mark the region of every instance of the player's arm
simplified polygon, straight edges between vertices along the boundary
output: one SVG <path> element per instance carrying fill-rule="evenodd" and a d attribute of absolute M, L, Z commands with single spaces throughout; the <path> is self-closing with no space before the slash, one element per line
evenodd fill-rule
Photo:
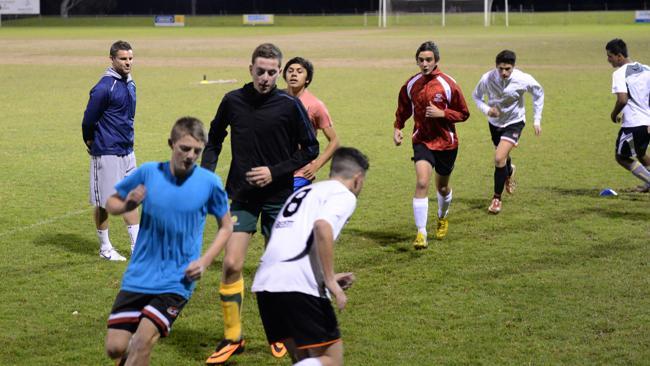
<path fill-rule="evenodd" d="M 491 117 L 497 117 L 490 114 L 495 114 L 490 110 L 493 108 L 498 111 L 498 108 L 494 107 L 490 107 L 484 100 L 485 94 L 487 90 L 487 85 L 488 79 L 485 75 L 479 81 L 476 86 L 472 94 L 473 99 L 478 108 L 482 113 Z"/>
<path fill-rule="evenodd" d="M 337 280 L 337 277 L 334 271 L 334 256 L 333 252 L 334 242 L 334 236 L 332 226 L 325 220 L 321 219 L 314 222 L 314 230 L 313 230 L 315 242 L 323 273 L 325 285 L 332 295 L 335 297 L 338 309 L 342 311 L 345 307 L 347 302 L 347 297 Z"/>
<path fill-rule="evenodd" d="M 621 122 L 619 121 L 621 120 L 617 117 L 626 105 L 628 101 L 628 94 L 626 93 L 615 93 L 616 97 L 616 101 L 613 109 L 610 116 L 612 122 L 617 123 Z"/>
<path fill-rule="evenodd" d="M 208 141 L 204 149 L 201 160 L 201 167 L 205 168 L 211 171 L 215 170 L 218 162 L 218 158 L 222 149 L 223 142 L 228 133 L 226 129 L 228 125 L 228 104 L 227 100 L 228 96 L 225 96 L 220 104 L 215 117 L 210 124 L 210 129 L 208 135 Z"/>
<path fill-rule="evenodd" d="M 393 140 L 396 146 L 402 145 L 403 138 L 403 134 L 401 130 L 404 128 L 406 121 L 410 118 L 413 113 L 411 100 L 408 95 L 407 88 L 407 84 L 402 86 L 398 95 L 398 105 L 395 113 L 394 130 Z"/>
<path fill-rule="evenodd" d="M 456 83 L 451 84 L 452 88 L 452 98 L 447 107 L 444 111 L 444 118 L 449 122 L 454 123 L 466 121 L 470 115 L 464 96 L 461 89 Z"/>
<path fill-rule="evenodd" d="M 113 215 L 120 215 L 126 212 L 132 211 L 137 208 L 144 199 L 146 195 L 146 190 L 144 185 L 140 184 L 130 191 L 125 198 L 122 198 L 118 192 L 109 197 L 106 203 L 106 211 Z"/>
<path fill-rule="evenodd" d="M 225 246 L 233 231 L 233 223 L 229 211 L 223 216 L 217 218 L 219 228 L 215 238 L 212 243 L 203 255 L 199 259 L 194 261 L 189 264 L 185 271 L 186 277 L 192 281 L 200 279 L 205 270 L 209 267 Z"/>
<path fill-rule="evenodd" d="M 339 139 L 333 126 L 330 114 L 325 105 L 320 100 L 315 109 L 314 117 L 316 126 L 323 131 L 328 143 L 325 149 L 312 163 L 308 164 L 304 173 L 305 177 L 308 179 L 314 179 L 316 172 L 330 160 L 334 152 L 340 145 Z"/>
<path fill-rule="evenodd" d="M 534 128 L 536 136 L 539 136 L 541 133 L 541 127 L 542 113 L 544 105 L 544 91 L 541 85 L 531 76 L 528 85 L 528 92 L 532 94 L 533 100 L 533 104 Z"/>
<path fill-rule="evenodd" d="M 109 96 L 108 89 L 101 84 L 94 87 L 90 92 L 89 100 L 86 108 L 82 122 L 82 135 L 84 143 L 89 149 L 94 139 L 95 125 L 99 120 L 108 106 L 109 100 Z"/>

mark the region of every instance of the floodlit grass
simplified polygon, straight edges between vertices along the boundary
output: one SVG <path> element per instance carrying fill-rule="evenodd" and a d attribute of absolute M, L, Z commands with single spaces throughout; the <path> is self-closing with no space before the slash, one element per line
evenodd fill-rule
<path fill-rule="evenodd" d="M 649 195 L 624 193 L 614 198 L 598 198 L 600 188 L 630 188 L 638 182 L 612 160 L 616 127 L 607 118 L 615 100 L 610 94 L 612 68 L 605 61 L 604 44 L 616 36 L 626 40 L 633 58 L 650 64 L 650 42 L 645 25 L 472 27 L 321 28 L 265 27 L 159 29 L 139 27 L 4 28 L 0 33 L 1 116 L 0 123 L 0 260 L 2 311 L 0 315 L 0 365 L 110 365 L 102 350 L 106 320 L 126 264 L 100 262 L 88 198 L 88 159 L 81 140 L 80 123 L 90 89 L 107 65 L 108 48 L 114 39 L 125 38 L 135 46 L 134 77 L 137 83 L 136 150 L 139 163 L 170 158 L 165 139 L 175 118 L 191 114 L 209 123 L 223 94 L 247 81 L 249 56 L 256 43 L 275 41 L 289 58 L 298 54 L 313 60 L 317 70 L 311 90 L 327 104 L 344 145 L 357 146 L 371 158 L 371 169 L 356 212 L 341 236 L 336 251 L 337 269 L 356 272 L 359 282 L 349 291 L 349 306 L 339 317 L 349 365 L 520 364 L 647 364 L 650 358 Z M 404 81 L 417 71 L 412 55 L 419 44 L 428 38 L 438 41 L 442 53 L 441 68 L 460 82 L 473 116 L 458 127 L 461 147 L 451 182 L 454 191 L 448 239 L 431 243 L 428 250 L 415 252 L 410 245 L 415 233 L 411 205 L 414 183 L 410 146 L 394 147 L 390 138 L 397 93 Z M 506 47 L 518 52 L 518 66 L 538 79 L 547 91 L 542 136 L 536 139 L 529 125 L 513 157 L 520 185 L 515 195 L 505 197 L 503 213 L 496 217 L 486 214 L 492 189 L 493 155 L 487 123 L 469 98 L 481 74 L 492 67 L 495 54 Z M 204 278 L 170 335 L 154 348 L 154 365 L 200 365 L 223 334 L 217 291 L 221 266 L 219 259 Z M 233 365 L 288 365 L 288 359 L 277 361 L 268 352 L 253 296 L 247 291 L 243 315 L 247 349 Z M 111 218 L 111 238 L 120 251 L 128 252 L 128 236 L 119 218 Z M 262 248 L 261 237 L 255 237 L 245 269 L 246 287 L 250 285 Z M 204 73 L 211 79 L 238 79 L 236 84 L 198 86 Z M 230 156 L 226 148 L 217 171 L 224 178 Z M 206 244 L 216 232 L 212 218 L 206 228 Z M 436 199 L 432 192 L 429 212 L 435 217 Z"/>

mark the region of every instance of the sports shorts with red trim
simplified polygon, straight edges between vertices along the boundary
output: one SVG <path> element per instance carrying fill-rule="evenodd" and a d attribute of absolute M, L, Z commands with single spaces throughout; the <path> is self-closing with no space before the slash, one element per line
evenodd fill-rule
<path fill-rule="evenodd" d="M 177 294 L 170 293 L 158 294 L 147 294 L 130 292 L 121 290 L 117 295 L 108 319 L 108 328 L 125 330 L 135 334 L 141 319 L 146 318 L 152 321 L 158 329 L 161 337 L 167 337 L 174 322 L 187 302 L 187 299 Z"/>
<path fill-rule="evenodd" d="M 325 346 L 338 342 L 341 338 L 335 314 L 329 299 L 313 296 L 298 292 L 264 292 L 256 292 L 259 311 L 269 344 L 292 338 L 298 349 L 306 349 Z"/>
<path fill-rule="evenodd" d="M 498 146 L 499 142 L 503 139 L 508 141 L 512 143 L 517 146 L 523 130 L 525 123 L 522 121 L 508 125 L 504 127 L 498 127 L 488 123 L 490 130 L 492 141 L 495 147 Z"/>
<path fill-rule="evenodd" d="M 458 149 L 448 150 L 430 150 L 425 144 L 419 143 L 414 143 L 413 148 L 414 154 L 411 160 L 415 162 L 423 160 L 429 162 L 439 176 L 450 176 L 454 168 L 456 158 L 457 158 Z"/>
<path fill-rule="evenodd" d="M 625 127 L 620 129 L 616 141 L 616 155 L 629 158 L 641 158 L 646 155 L 647 148 L 650 142 L 650 126 L 637 126 L 635 127 Z"/>

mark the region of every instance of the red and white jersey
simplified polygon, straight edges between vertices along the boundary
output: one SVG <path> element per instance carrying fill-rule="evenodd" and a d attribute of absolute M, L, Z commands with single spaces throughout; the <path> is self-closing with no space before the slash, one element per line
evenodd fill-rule
<path fill-rule="evenodd" d="M 252 292 L 298 292 L 318 297 L 329 297 L 326 288 L 313 233 L 314 223 L 319 220 L 324 220 L 331 225 L 335 241 L 356 206 L 356 197 L 347 187 L 337 180 L 326 180 L 305 187 L 297 191 L 287 200 L 276 219 L 269 242 L 262 257 L 252 285 Z"/>
<path fill-rule="evenodd" d="M 395 115 L 394 128 L 403 129 L 406 121 L 413 115 L 414 126 L 412 139 L 413 143 L 422 143 L 432 150 L 452 150 L 458 148 L 458 138 L 454 123 L 466 121 L 469 117 L 469 113 L 463 93 L 453 78 L 436 68 L 430 75 L 419 73 L 411 77 L 400 90 L 398 100 L 398 105 Z M 439 109 L 444 111 L 445 116 L 440 118 L 425 118 L 426 108 L 431 101 Z"/>

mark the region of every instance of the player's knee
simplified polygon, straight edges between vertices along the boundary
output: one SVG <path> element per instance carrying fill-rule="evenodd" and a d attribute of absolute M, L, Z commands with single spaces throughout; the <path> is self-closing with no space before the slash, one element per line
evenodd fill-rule
<path fill-rule="evenodd" d="M 223 264 L 223 272 L 227 277 L 241 273 L 243 269 L 244 263 L 240 258 L 230 257 L 224 257 Z"/>
<path fill-rule="evenodd" d="M 118 359 L 122 357 L 125 353 L 128 345 L 128 343 L 115 342 L 111 340 L 107 340 L 105 347 L 106 354 L 107 354 L 109 358 L 114 359 Z"/>
<path fill-rule="evenodd" d="M 428 190 L 430 182 L 429 179 L 423 178 L 418 178 L 416 181 L 416 190 L 423 191 L 424 191 Z"/>
<path fill-rule="evenodd" d="M 496 155 L 494 161 L 495 166 L 500 168 L 501 167 L 505 166 L 507 161 L 507 155 L 504 156 Z"/>

